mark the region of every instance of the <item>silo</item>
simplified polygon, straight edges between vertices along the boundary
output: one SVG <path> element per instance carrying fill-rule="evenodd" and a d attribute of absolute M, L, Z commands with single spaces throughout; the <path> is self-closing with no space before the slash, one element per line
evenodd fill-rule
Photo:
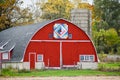
<path fill-rule="evenodd" d="M 87 9 L 74 9 L 72 10 L 71 11 L 71 22 L 75 24 L 83 30 L 91 37 L 92 34 L 90 33 L 92 32 L 91 29 L 91 21 L 92 23 L 91 15 L 91 11 Z"/>

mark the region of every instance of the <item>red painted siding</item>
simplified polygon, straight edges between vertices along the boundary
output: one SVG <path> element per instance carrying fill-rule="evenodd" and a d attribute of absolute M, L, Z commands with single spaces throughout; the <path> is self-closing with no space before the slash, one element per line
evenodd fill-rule
<path fill-rule="evenodd" d="M 93 50 L 93 45 L 92 47 L 91 42 L 65 42 L 67 43 L 63 43 L 62 46 L 62 51 L 63 61 L 63 65 L 73 65 L 77 64 L 78 61 L 80 61 L 79 56 L 82 55 L 94 55 L 95 59 L 95 62 L 97 62 L 97 58 L 96 53 L 94 48 Z"/>
<path fill-rule="evenodd" d="M 65 65 L 72 65 L 77 64 L 78 61 L 79 63 L 79 56 L 83 54 L 86 55 L 94 55 L 95 57 L 95 62 L 99 61 L 97 59 L 97 57 L 96 52 L 94 47 L 88 36 L 86 35 L 84 31 L 83 31 L 79 28 L 73 24 L 67 21 L 60 19 L 58 20 L 57 20 L 44 26 L 42 29 L 38 30 L 34 36 L 33 36 L 31 40 L 58 40 L 58 39 L 50 38 L 49 39 L 49 34 L 53 34 L 53 27 L 55 23 L 64 23 L 68 25 L 68 30 L 69 34 L 72 34 L 72 39 L 67 39 L 64 41 L 69 40 L 89 40 L 90 42 L 62 42 L 62 64 Z M 51 67 L 60 67 L 60 42 L 55 42 L 54 41 L 52 42 L 46 41 L 48 42 L 44 41 L 30 41 L 26 50 L 24 57 L 24 61 L 27 62 L 29 61 L 29 52 L 35 52 L 37 56 L 37 54 L 43 54 L 43 61 L 45 62 L 45 66 L 48 67 L 48 66 Z M 59 39 L 59 40 L 60 41 L 63 39 Z M 37 62 L 37 57 L 36 60 Z"/>
<path fill-rule="evenodd" d="M 55 42 L 51 43 L 53 42 L 30 42 L 30 43 L 26 52 L 24 60 L 25 61 L 27 62 L 28 60 L 29 52 L 35 52 L 36 54 L 37 57 L 37 55 L 38 54 L 43 54 L 43 61 L 45 62 L 45 66 L 54 67 L 59 67 L 60 65 L 60 56 L 59 58 L 60 54 L 59 51 L 60 53 L 59 47 L 60 49 L 59 44 L 60 43 Z M 37 60 L 37 58 L 36 58 L 36 62 Z"/>

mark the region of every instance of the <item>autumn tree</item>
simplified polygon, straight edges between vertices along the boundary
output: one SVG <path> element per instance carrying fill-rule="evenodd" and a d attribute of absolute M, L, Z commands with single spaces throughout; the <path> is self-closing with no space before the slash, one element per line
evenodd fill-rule
<path fill-rule="evenodd" d="M 41 5 L 41 9 L 43 13 L 42 16 L 43 19 L 54 19 L 61 18 L 70 19 L 70 11 L 73 7 L 73 4 L 68 0 L 53 0 L 55 1 L 51 0 L 48 0 L 46 3 Z"/>
<path fill-rule="evenodd" d="M 23 24 L 23 23 L 26 24 L 29 22 L 32 22 L 32 16 L 30 15 L 32 15 L 27 8 L 25 9 L 21 9 L 20 6 L 23 2 L 18 0 L 1 0 L 0 3 L 0 31 L 11 27 Z"/>

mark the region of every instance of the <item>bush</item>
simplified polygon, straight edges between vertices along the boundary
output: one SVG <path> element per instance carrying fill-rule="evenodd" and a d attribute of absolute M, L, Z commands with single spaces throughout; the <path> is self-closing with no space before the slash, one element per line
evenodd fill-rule
<path fill-rule="evenodd" d="M 14 69 L 10 67 L 7 68 L 3 69 L 2 70 L 2 76 L 13 76 L 14 74 L 12 73 L 17 73 L 19 71 L 16 69 Z"/>
<path fill-rule="evenodd" d="M 120 71 L 120 62 L 114 62 L 116 63 L 111 62 L 113 63 L 99 63 L 98 70 L 102 71 L 111 72 L 115 72 L 113 71 L 118 72 Z"/>
<path fill-rule="evenodd" d="M 99 59 L 101 62 L 105 62 L 107 57 L 107 54 L 104 54 L 102 51 L 100 54 L 98 54 Z"/>
<path fill-rule="evenodd" d="M 117 50 L 117 54 L 120 55 L 120 47 L 118 47 Z"/>

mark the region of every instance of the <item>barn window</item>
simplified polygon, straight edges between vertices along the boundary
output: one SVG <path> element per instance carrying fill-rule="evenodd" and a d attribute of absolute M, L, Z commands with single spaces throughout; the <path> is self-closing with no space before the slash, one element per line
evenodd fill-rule
<path fill-rule="evenodd" d="M 94 59 L 93 55 L 91 56 L 90 57 L 90 61 L 94 61 Z"/>
<path fill-rule="evenodd" d="M 43 61 L 43 55 L 39 54 L 37 56 L 37 61 Z"/>
<path fill-rule="evenodd" d="M 53 34 L 49 34 L 49 38 L 52 39 L 53 38 Z"/>
<path fill-rule="evenodd" d="M 80 61 L 84 61 L 84 56 L 80 56 Z"/>
<path fill-rule="evenodd" d="M 85 61 L 89 61 L 89 56 L 85 56 Z"/>
<path fill-rule="evenodd" d="M 80 59 L 81 63 L 83 61 L 94 61 L 94 55 L 80 55 Z"/>
<path fill-rule="evenodd" d="M 72 34 L 69 34 L 69 39 L 72 39 Z"/>
<path fill-rule="evenodd" d="M 9 59 L 9 54 L 7 53 L 3 53 L 2 55 L 2 59 L 5 60 Z"/>

